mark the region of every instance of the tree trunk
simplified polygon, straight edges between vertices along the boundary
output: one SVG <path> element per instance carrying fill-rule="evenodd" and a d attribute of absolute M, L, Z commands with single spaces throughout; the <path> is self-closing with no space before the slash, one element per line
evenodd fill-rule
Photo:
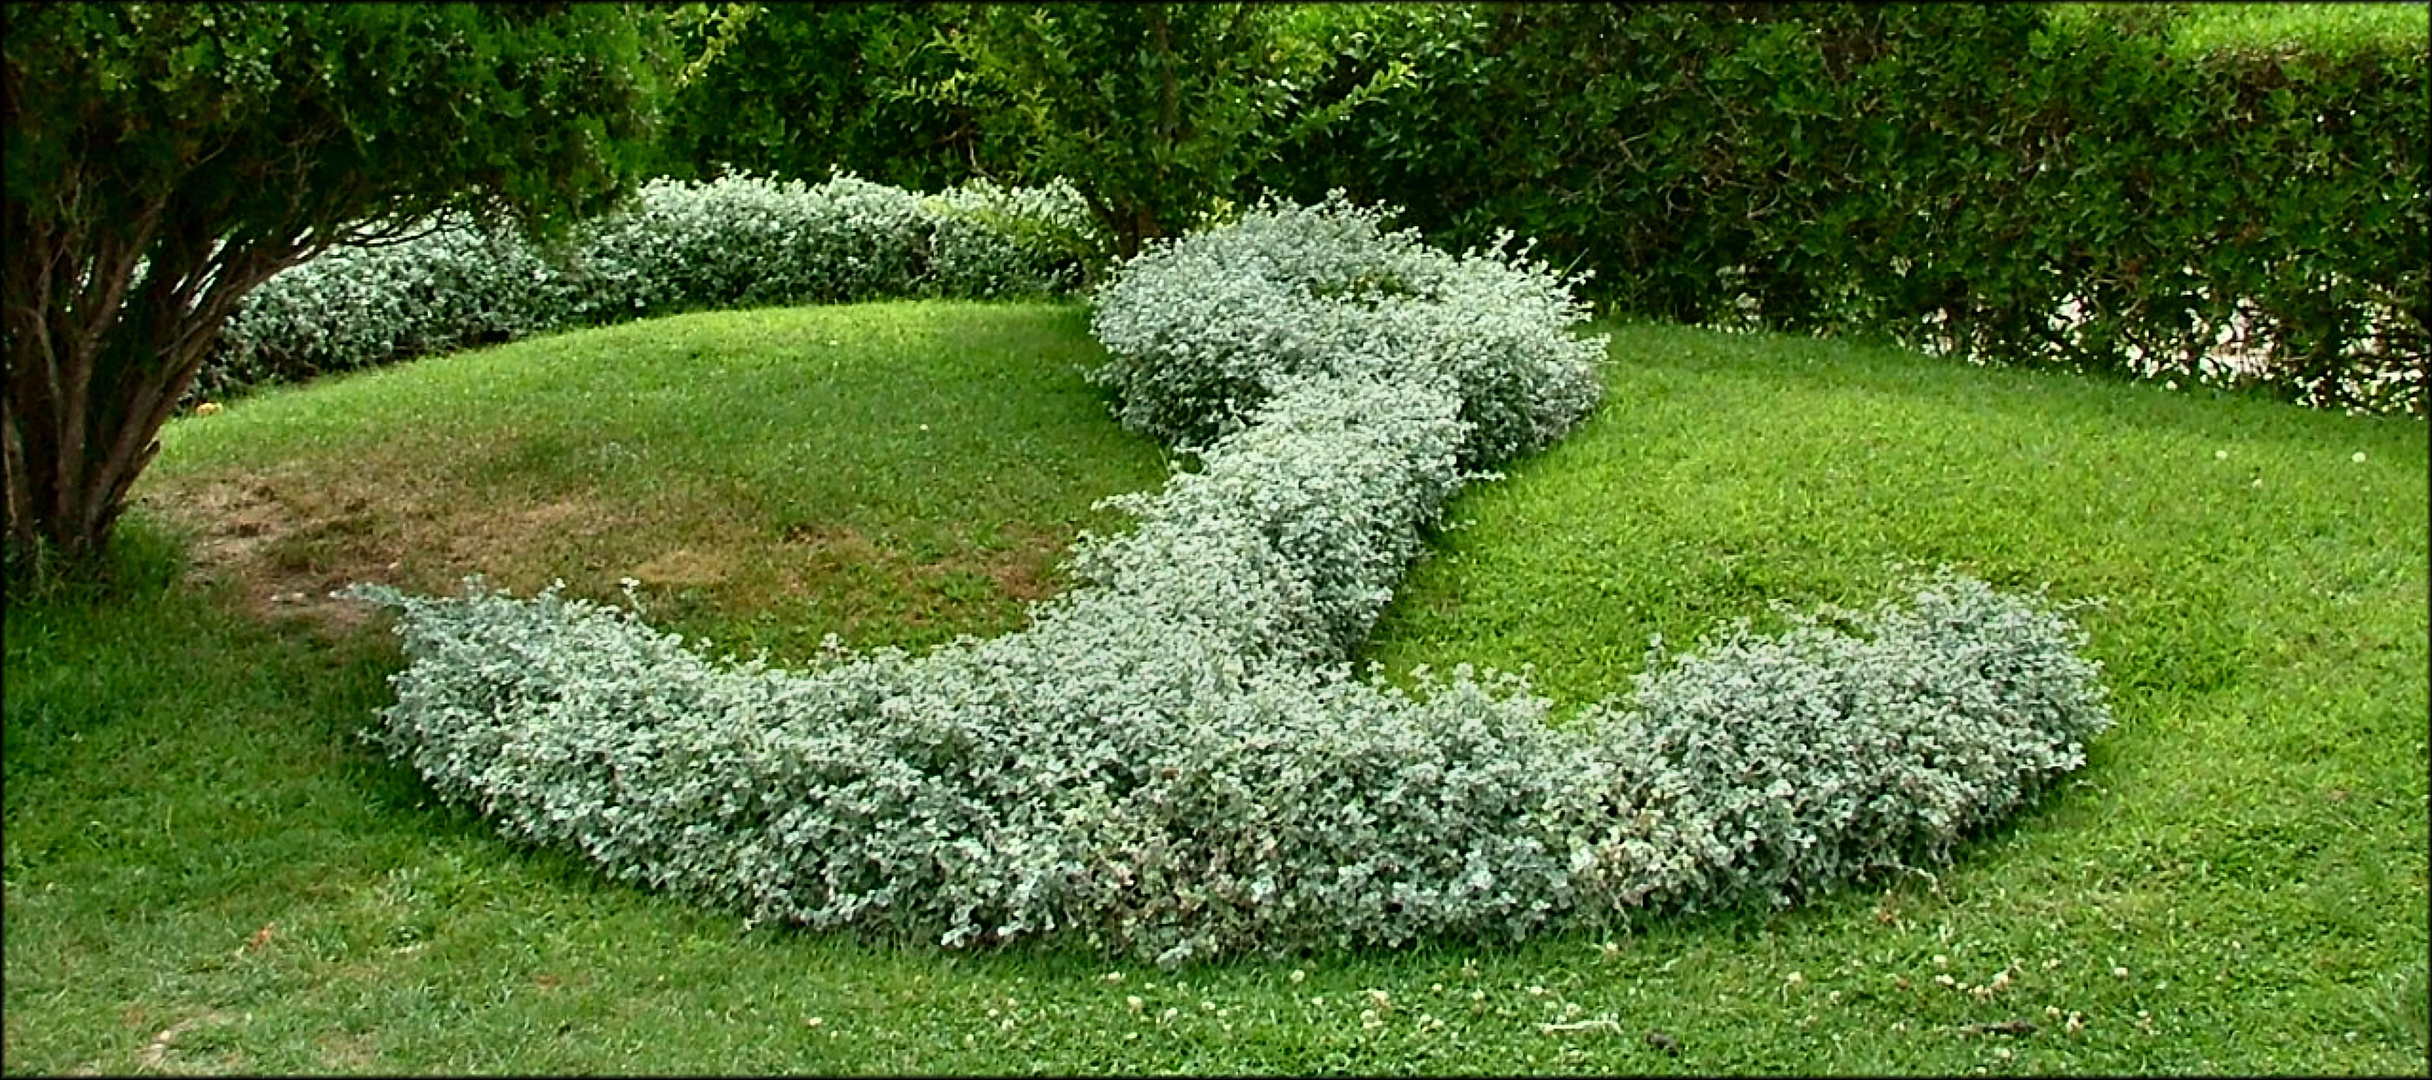
<path fill-rule="evenodd" d="M 196 376 L 223 324 L 245 292 L 287 263 L 295 247 L 281 243 L 260 249 L 199 234 L 191 224 L 170 225 L 176 209 L 164 202 L 94 244 L 67 227 L 38 228 L 13 211 L 6 293 L 6 394 L 0 398 L 0 448 L 4 453 L 10 555 L 28 567 L 50 557 L 72 570 L 89 569 L 107 547 L 136 479 L 158 450 L 157 435 Z M 77 255 L 98 252 L 80 265 Z"/>
<path fill-rule="evenodd" d="M 1161 153 L 1152 154 L 1151 160 L 1158 162 L 1156 187 L 1139 199 L 1125 237 L 1126 258 L 1136 257 L 1148 242 L 1164 235 L 1155 207 L 1164 200 L 1171 184 L 1170 162 L 1180 151 L 1180 101 L 1176 70 L 1179 63 L 1172 45 L 1169 25 L 1171 13 L 1165 5 L 1150 5 L 1148 11 L 1151 53 L 1159 75 L 1158 115 L 1152 141 Z"/>

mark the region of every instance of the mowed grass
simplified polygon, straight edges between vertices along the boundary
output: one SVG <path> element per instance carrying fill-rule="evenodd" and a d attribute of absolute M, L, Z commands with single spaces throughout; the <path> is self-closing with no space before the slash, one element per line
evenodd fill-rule
<path fill-rule="evenodd" d="M 2155 4 L 2063 3 L 2052 5 L 2059 24 L 2066 26 L 2090 20 L 2124 20 L 2156 26 L 2166 33 L 2169 53 L 2183 59 L 2218 52 L 2269 54 L 2298 50 L 2341 57 L 2365 50 L 2402 53 L 2410 49 L 2420 53 L 2432 39 L 2432 8 L 2422 3 L 2207 3 Z"/>
<path fill-rule="evenodd" d="M 2172 51 L 2182 56 L 2222 50 L 2283 51 L 2295 48 L 2341 56 L 2367 49 L 2402 52 L 2411 49 L 2420 54 L 2432 38 L 2432 5 L 2417 3 L 2233 3 L 2190 5 L 2171 30 Z"/>
<path fill-rule="evenodd" d="M 371 578 L 425 591 L 451 591 L 468 572 L 524 594 L 562 578 L 574 594 L 610 598 L 631 578 L 657 621 L 734 646 L 803 656 L 829 631 L 917 645 L 1019 627 L 1024 603 L 1060 589 L 1056 563 L 1082 528 L 1120 528 L 1120 517 L 1090 508 L 1103 495 L 1160 484 L 1167 470 L 1154 443 L 1108 424 L 1101 398 L 1075 372 L 1099 355 L 1080 311 L 1066 307 L 907 303 L 682 316 L 439 358 L 240 402 L 230 412 L 173 425 L 139 494 L 167 522 L 202 535 L 197 552 L 210 576 L 247 580 L 254 604 L 275 613 L 321 608 L 330 588 Z"/>
<path fill-rule="evenodd" d="M 1964 366 L 1861 345 L 1626 324 L 1614 332 L 1606 405 L 1570 440 L 1465 494 L 1367 652 L 1383 664 L 1533 666 L 1540 687 L 1571 703 L 1625 690 L 1652 632 L 1680 646 L 1721 619 L 1886 595 L 1904 559 L 2104 603 L 2082 613 L 2121 716 L 2077 778 L 1944 871 L 1849 890 L 1797 911 L 1668 917 L 1623 934 L 1228 963 L 1170 972 L 1033 946 L 978 953 L 773 928 L 603 881 L 575 857 L 512 845 L 354 742 L 400 660 L 382 630 L 259 594 L 316 576 L 309 559 L 222 550 L 210 587 L 178 583 L 166 500 L 136 525 L 117 589 L 11 597 L 6 624 L 6 1068 L 10 1071 L 921 1073 L 2425 1073 L 2428 455 L 2423 422 L 2318 414 L 2271 402 Z M 841 626 L 861 645 L 1018 625 L 1017 597 L 962 598 L 924 568 L 984 560 L 988 534 L 1068 537 L 1096 496 L 1159 482 L 1156 451 L 1115 428 L 1071 368 L 1094 353 L 1074 308 L 886 305 L 696 316 L 530 342 L 271 395 L 174 427 L 148 493 L 188 498 L 190 545 L 227 548 L 355 514 L 354 538 L 462 533 L 460 513 L 641 504 L 609 528 L 515 528 L 415 572 L 561 575 L 589 590 L 675 548 L 713 566 L 747 565 L 798 526 L 868 537 L 883 584 L 804 571 L 804 594 L 775 603 L 735 581 L 645 586 L 667 618 L 719 643 L 795 649 Z M 207 495 L 269 476 L 279 514 Z M 329 568 L 382 567 L 385 550 L 330 541 Z M 314 505 L 311 484 L 339 484 L 360 506 Z M 918 425 L 963 441 L 933 452 Z M 985 433 L 937 421 L 992 417 Z"/>

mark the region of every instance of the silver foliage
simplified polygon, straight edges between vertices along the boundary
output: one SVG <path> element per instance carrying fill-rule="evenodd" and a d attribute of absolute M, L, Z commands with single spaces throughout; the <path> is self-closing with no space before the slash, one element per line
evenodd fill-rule
<path fill-rule="evenodd" d="M 705 182 L 658 180 L 643 184 L 631 206 L 577 227 L 562 253 L 545 254 L 511 231 L 479 229 L 462 220 L 441 220 L 417 238 L 382 247 L 337 249 L 278 274 L 248 295 L 225 327 L 223 345 L 200 380 L 206 393 L 264 380 L 339 371 L 551 330 L 708 308 L 922 296 L 980 299 L 1066 294 L 1078 286 L 1089 221 L 1085 204 L 1068 183 L 1010 189 L 982 181 L 926 196 L 842 175 L 818 184 L 740 176 Z"/>
<path fill-rule="evenodd" d="M 1681 657 L 1658 653 L 1632 692 L 1559 725 L 1519 677 L 1460 668 L 1406 691 L 1346 666 L 1469 468 L 1557 438 L 1594 402 L 1597 343 L 1570 336 L 1580 313 L 1545 269 L 1496 252 L 1446 257 L 1336 201 L 1313 208 L 1261 208 L 1236 225 L 1160 246 L 1124 268 L 1100 293 L 1097 321 L 1127 421 L 1205 449 L 1159 492 L 1119 497 L 1137 527 L 1076 546 L 1076 589 L 1037 606 L 1023 632 L 954 642 L 923 656 L 843 648 L 802 671 L 710 658 L 624 609 L 546 594 L 421 597 L 360 585 L 352 593 L 395 608 L 409 658 L 373 737 L 449 798 L 471 804 L 512 834 L 581 851 L 618 877 L 735 905 L 761 920 L 918 933 L 953 947 L 1057 934 L 1170 964 L 1237 951 L 1403 944 L 1437 934 L 1503 937 L 1644 910 L 1787 901 L 1854 876 L 1946 859 L 1955 843 L 2081 762 L 2083 742 L 2110 723 L 2096 666 L 2075 654 L 2084 637 L 2059 608 L 1944 572 L 1870 613 L 1824 612 L 1770 638 L 1737 626 Z"/>
<path fill-rule="evenodd" d="M 1603 342 L 1567 332 L 1588 314 L 1559 274 L 1503 244 L 1457 257 L 1428 246 L 1412 230 L 1385 231 L 1383 211 L 1352 206 L 1337 193 L 1314 207 L 1263 205 L 1232 226 L 1156 246 L 1128 265 L 1096 294 L 1093 329 L 1111 356 L 1091 377 L 1116 391 L 1121 422 L 1172 443 L 1196 444 L 1236 428 L 1286 380 L 1359 375 L 1405 384 L 1451 381 L 1472 430 L 1464 461 L 1488 464 L 1539 448 L 1562 436 L 1599 398 L 1593 365 L 1603 356 Z"/>

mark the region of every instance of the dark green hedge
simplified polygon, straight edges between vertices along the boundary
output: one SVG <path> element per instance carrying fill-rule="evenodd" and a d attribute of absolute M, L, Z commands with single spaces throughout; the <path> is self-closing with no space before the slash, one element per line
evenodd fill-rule
<path fill-rule="evenodd" d="M 680 179 L 708 179 L 739 173 L 821 182 L 838 169 L 871 181 L 912 190 L 943 190 L 973 177 L 977 131 L 967 115 L 907 91 L 946 78 L 959 68 L 959 62 L 934 42 L 938 29 L 961 16 L 959 5 L 928 3 L 766 4 L 745 22 L 723 53 L 668 101 L 657 172 Z M 686 50 L 697 55 L 711 30 L 705 26 L 692 29 Z"/>
<path fill-rule="evenodd" d="M 1358 110 L 1307 153 L 1263 165 L 1259 185 L 1305 200 L 1333 187 L 1407 207 L 1406 220 L 1451 245 L 1487 241 L 1499 227 L 1541 239 L 1540 254 L 1596 272 L 1589 292 L 1621 311 L 1696 322 L 1739 319 L 1748 301 L 1768 325 L 1939 342 L 1985 359 L 2120 371 L 2183 367 L 2212 348 L 2217 330 L 2242 320 L 2269 361 L 2267 384 L 2318 404 L 2423 409 L 2427 310 L 2427 61 L 2417 46 L 2325 54 L 2279 49 L 2171 57 L 2154 20 L 2050 22 L 2045 7 L 2022 5 L 1419 5 L 1403 20 L 1361 20 L 1334 42 L 1336 83 L 1351 86 L 1397 58 L 1414 65 L 1408 83 Z M 2083 315 L 2072 329 L 2052 325 L 2065 305 Z"/>

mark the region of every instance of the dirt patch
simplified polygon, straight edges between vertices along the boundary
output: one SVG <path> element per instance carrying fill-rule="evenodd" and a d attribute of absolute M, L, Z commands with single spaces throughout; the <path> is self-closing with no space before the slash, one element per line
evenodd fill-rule
<path fill-rule="evenodd" d="M 356 582 L 374 582 L 422 592 L 445 592 L 471 573 L 513 580 L 536 553 L 554 555 L 618 527 L 625 516 L 593 500 L 569 497 L 531 505 L 505 505 L 382 475 L 275 472 L 221 477 L 162 487 L 139 498 L 141 505 L 189 536 L 190 579 L 232 586 L 250 613 L 264 620 L 299 619 L 341 637 L 369 622 L 374 610 L 360 602 L 331 598 L 330 592 Z M 500 580 L 527 588 L 541 584 Z"/>
<path fill-rule="evenodd" d="M 1045 600 L 1065 587 L 1055 568 L 1071 538 L 1055 531 L 1007 521 L 979 536 L 932 537 L 918 554 L 845 525 L 801 524 L 774 535 L 758 530 L 750 509 L 704 495 L 669 492 L 646 504 L 617 501 L 588 491 L 535 497 L 482 489 L 451 475 L 402 475 L 405 468 L 361 459 L 341 467 L 299 468 L 163 480 L 139 498 L 146 510 L 188 536 L 191 578 L 229 587 L 253 616 L 266 621 L 299 621 L 333 638 L 349 638 L 379 617 L 375 607 L 329 594 L 353 582 L 373 582 L 425 594 L 452 594 L 466 576 L 481 574 L 491 586 L 528 594 L 564 577 L 572 594 L 611 597 L 621 578 L 633 578 L 659 597 L 695 593 L 682 604 L 704 603 L 734 615 L 816 596 L 835 602 L 829 610 L 886 611 L 906 625 L 952 624 L 1005 603 Z"/>
<path fill-rule="evenodd" d="M 289 476 L 251 475 L 204 482 L 188 489 L 157 492 L 139 498 L 139 503 L 189 535 L 190 579 L 234 585 L 249 611 L 261 618 L 301 617 L 342 634 L 362 624 L 369 615 L 362 605 L 329 598 L 329 591 L 358 580 L 386 581 L 396 568 L 398 553 L 383 538 L 377 505 L 368 493 L 335 489 Z"/>

